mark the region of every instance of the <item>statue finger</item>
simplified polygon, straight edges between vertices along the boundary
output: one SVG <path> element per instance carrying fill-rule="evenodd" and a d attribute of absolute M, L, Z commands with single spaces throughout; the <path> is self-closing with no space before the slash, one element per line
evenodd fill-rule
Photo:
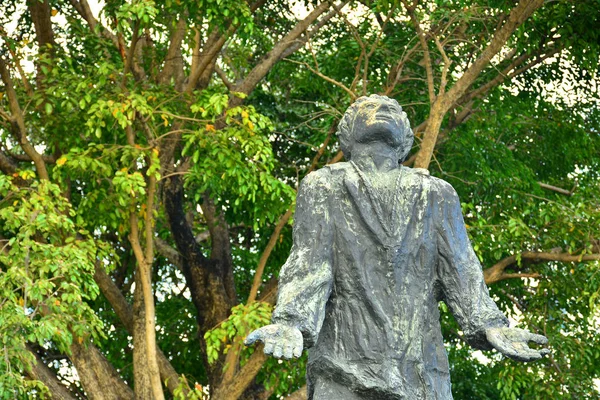
<path fill-rule="evenodd" d="M 531 333 L 527 339 L 541 345 L 544 345 L 548 343 L 548 339 L 545 336 L 537 334 Z"/>
<path fill-rule="evenodd" d="M 286 344 L 283 348 L 283 357 L 286 359 L 291 359 L 293 356 L 293 346 L 290 344 Z"/>
<path fill-rule="evenodd" d="M 273 352 L 275 343 L 271 340 L 267 340 L 265 344 L 264 353 L 268 355 L 271 355 Z"/>
<path fill-rule="evenodd" d="M 302 354 L 303 346 L 301 343 L 300 345 L 294 346 L 293 351 L 293 355 L 295 358 L 299 358 Z"/>
<path fill-rule="evenodd" d="M 542 357 L 541 351 L 529 348 L 525 343 L 515 343 L 514 349 L 517 351 L 513 354 L 506 354 L 511 358 L 518 361 L 526 362 L 536 360 Z"/>
<path fill-rule="evenodd" d="M 274 347 L 273 354 L 272 352 L 273 357 L 278 358 L 278 359 L 282 357 L 283 351 L 283 346 L 280 344 L 276 344 Z"/>
<path fill-rule="evenodd" d="M 245 346 L 249 346 L 253 344 L 257 341 L 261 341 L 263 340 L 262 335 L 262 333 L 260 329 L 259 329 L 250 333 L 246 338 L 244 342 Z"/>
<path fill-rule="evenodd" d="M 524 351 L 519 353 L 519 357 L 520 357 L 519 361 L 523 361 L 527 362 L 528 361 L 532 361 L 540 359 L 542 356 L 539 351 L 531 350 L 527 351 Z"/>
<path fill-rule="evenodd" d="M 539 353 L 543 356 L 545 356 L 551 353 L 550 349 L 546 348 L 539 350 Z"/>

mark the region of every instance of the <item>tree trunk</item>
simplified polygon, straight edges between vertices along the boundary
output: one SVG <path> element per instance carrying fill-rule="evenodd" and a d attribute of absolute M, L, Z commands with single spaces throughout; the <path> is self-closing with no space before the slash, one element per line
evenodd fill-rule
<path fill-rule="evenodd" d="M 207 258 L 196 241 L 191 227 L 186 219 L 183 190 L 183 184 L 179 176 L 171 177 L 165 184 L 163 196 L 171 230 L 178 250 L 182 257 L 182 268 L 187 284 L 190 289 L 191 297 L 197 311 L 196 316 L 199 329 L 199 340 L 203 359 L 211 388 L 217 388 L 222 378 L 224 366 L 224 357 L 222 356 L 213 364 L 209 365 L 206 350 L 206 346 L 203 336 L 205 332 L 213 328 L 228 317 L 235 300 L 229 297 L 226 278 L 229 273 L 223 271 L 229 264 L 219 259 Z M 221 244 L 224 246 L 230 246 L 229 240 Z M 221 254 L 231 252 L 220 250 Z"/>
<path fill-rule="evenodd" d="M 521 0 L 511 11 L 505 23 L 494 34 L 488 46 L 484 49 L 476 60 L 447 92 L 441 91 L 437 97 L 432 103 L 429 117 L 421 146 L 415 161 L 415 167 L 427 169 L 431 160 L 442 122 L 449 109 L 464 95 L 467 90 L 479 76 L 484 68 L 488 66 L 493 57 L 499 53 L 510 37 L 535 11 L 543 5 L 543 0 Z"/>
<path fill-rule="evenodd" d="M 444 96 L 440 96 L 433 104 L 428 118 L 426 127 L 420 149 L 415 160 L 414 167 L 427 169 L 430 163 L 437 140 L 441 125 L 445 116 L 446 110 L 445 103 L 442 98 Z"/>
<path fill-rule="evenodd" d="M 96 265 L 94 278 L 103 294 L 115 311 L 117 315 L 129 333 L 133 335 L 134 329 L 134 318 L 132 308 L 127 301 L 117 286 L 112 279 L 100 265 Z M 179 376 L 167 358 L 157 345 L 156 353 L 162 381 L 165 382 L 170 392 L 173 393 L 179 384 Z M 189 387 L 185 386 L 182 389 L 182 393 L 187 396 L 189 392 Z"/>
<path fill-rule="evenodd" d="M 147 357 L 145 313 L 144 300 L 141 285 L 141 278 L 138 269 L 135 273 L 135 288 L 133 302 L 133 330 L 132 334 L 133 338 L 133 357 L 134 379 L 135 398 L 138 400 L 151 400 L 155 399 L 153 393 L 152 384 L 148 367 L 149 362 Z"/>
<path fill-rule="evenodd" d="M 78 373 L 79 378 L 88 398 L 91 400 L 117 399 L 124 400 L 134 400 L 134 395 L 133 390 L 126 385 L 112 365 L 106 359 L 102 353 L 92 343 L 79 343 L 78 338 L 74 338 L 74 342 L 71 346 L 71 354 L 70 358 L 74 365 Z"/>

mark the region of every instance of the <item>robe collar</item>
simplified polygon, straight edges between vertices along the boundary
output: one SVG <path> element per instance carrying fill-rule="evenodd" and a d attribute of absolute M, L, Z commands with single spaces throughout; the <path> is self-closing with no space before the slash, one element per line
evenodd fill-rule
<path fill-rule="evenodd" d="M 399 167 L 398 175 L 394 181 L 395 202 L 392 207 L 392 212 L 390 217 L 387 219 L 379 205 L 374 203 L 379 200 L 374 199 L 372 194 L 377 190 L 370 186 L 370 182 L 364 176 L 356 164 L 351 161 L 352 168 L 347 169 L 344 179 L 344 183 L 353 202 L 361 217 L 369 229 L 382 245 L 386 247 L 397 247 L 399 240 L 398 234 L 404 231 L 405 227 L 408 222 L 408 216 L 403 215 L 406 207 L 402 207 L 408 198 L 402 187 L 402 182 L 405 174 L 404 167 Z"/>

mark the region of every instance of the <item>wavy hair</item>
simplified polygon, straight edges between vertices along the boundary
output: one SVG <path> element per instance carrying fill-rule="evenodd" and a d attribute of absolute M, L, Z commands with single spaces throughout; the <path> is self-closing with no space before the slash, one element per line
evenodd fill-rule
<path fill-rule="evenodd" d="M 375 95 L 363 96 L 359 98 L 352 104 L 348 108 L 344 114 L 338 125 L 337 133 L 339 140 L 341 149 L 347 161 L 351 159 L 351 148 L 354 141 L 354 120 L 361 104 L 367 101 L 374 100 L 381 102 L 386 101 L 395 104 L 400 109 L 399 118 L 403 128 L 404 137 L 402 143 L 397 150 L 400 162 L 404 161 L 408 155 L 413 144 L 414 136 L 407 115 L 396 100 L 385 96 L 373 94 Z"/>

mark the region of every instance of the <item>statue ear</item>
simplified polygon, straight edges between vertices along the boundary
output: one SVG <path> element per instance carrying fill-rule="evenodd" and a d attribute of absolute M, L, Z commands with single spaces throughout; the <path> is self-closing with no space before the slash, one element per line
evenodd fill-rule
<path fill-rule="evenodd" d="M 353 141 L 353 132 L 351 132 L 348 122 L 344 116 L 340 122 L 338 126 L 337 133 L 340 149 L 343 153 L 346 160 L 350 160 L 351 154 L 351 149 Z"/>
<path fill-rule="evenodd" d="M 414 138 L 414 133 L 410 127 L 410 123 L 405 113 L 402 111 L 402 123 L 404 127 L 404 137 L 403 142 L 398 151 L 399 160 L 402 162 L 406 160 L 411 149 L 413 144 Z"/>

